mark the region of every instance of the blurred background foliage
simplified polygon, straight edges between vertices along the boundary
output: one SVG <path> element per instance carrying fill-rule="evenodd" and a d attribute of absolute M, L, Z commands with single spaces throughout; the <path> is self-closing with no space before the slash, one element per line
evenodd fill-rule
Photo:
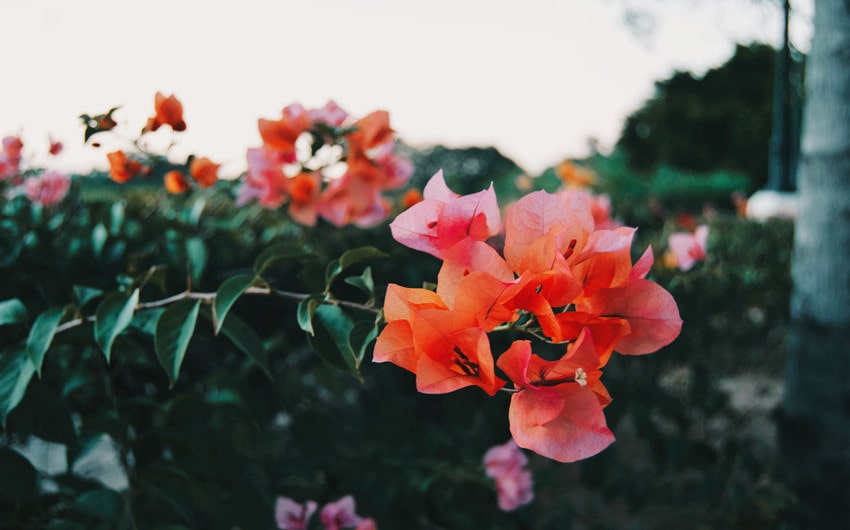
<path fill-rule="evenodd" d="M 277 495 L 327 502 L 351 493 L 361 514 L 374 517 L 381 529 L 551 528 L 580 529 L 734 529 L 787 528 L 796 506 L 776 467 L 773 413 L 781 388 L 788 315 L 791 222 L 753 222 L 739 216 L 733 196 L 756 190 L 766 179 L 773 50 L 756 44 L 739 47 L 731 61 L 699 78 L 683 72 L 659 83 L 657 95 L 627 120 L 616 151 L 572 161 L 595 175 L 588 189 L 611 197 L 613 218 L 639 228 L 633 250 L 635 259 L 651 243 L 657 260 L 650 276 L 673 293 L 685 324 L 676 342 L 651 356 L 612 358 L 603 380 L 615 399 L 605 412 L 618 441 L 600 455 L 575 464 L 559 464 L 530 454 L 537 499 L 512 513 L 498 511 L 493 483 L 484 475 L 481 458 L 488 447 L 508 440 L 507 394 L 490 398 L 473 388 L 437 397 L 416 393 L 413 375 L 394 366 L 366 363 L 362 382 L 325 364 L 311 350 L 296 322 L 294 302 L 264 297 L 238 299 L 232 311 L 255 330 L 268 357 L 269 375 L 224 337 L 213 335 L 209 316 L 200 318 L 179 379 L 172 389 L 154 354 L 144 320 L 135 321 L 116 341 L 109 365 L 82 328 L 58 336 L 48 355 L 41 379 L 34 379 L 0 434 L 0 528 L 273 529 L 273 505 Z M 167 195 L 156 172 L 146 181 L 118 187 L 101 175 L 75 176 L 72 191 L 60 209 L 44 209 L 19 198 L 4 201 L 0 226 L 0 291 L 3 299 L 20 298 L 30 314 L 73 300 L 84 309 L 90 297 L 149 274 L 146 296 L 161 298 L 184 290 L 213 291 L 227 278 L 250 270 L 257 253 L 276 242 L 313 252 L 321 265 L 349 249 L 371 244 L 389 255 L 352 269 L 353 276 L 369 266 L 378 287 L 391 282 L 413 287 L 435 281 L 440 261 L 394 243 L 386 223 L 371 229 L 296 226 L 279 213 L 252 206 L 234 207 L 230 183 L 182 196 Z M 404 147 L 417 168 L 410 185 L 418 189 L 441 168 L 450 188 L 465 195 L 493 184 L 503 207 L 531 189 L 555 191 L 565 185 L 554 168 L 532 177 L 494 148 Z M 685 273 L 664 265 L 667 236 L 694 223 L 709 224 L 708 260 Z M 273 286 L 302 293 L 317 286 L 323 267 L 293 261 L 268 273 Z M 0 327 L 0 344 L 11 344 L 27 332 L 17 325 Z M 340 298 L 363 302 L 363 294 L 340 281 L 335 284 Z M 0 365 L 12 358 L 5 348 Z"/>

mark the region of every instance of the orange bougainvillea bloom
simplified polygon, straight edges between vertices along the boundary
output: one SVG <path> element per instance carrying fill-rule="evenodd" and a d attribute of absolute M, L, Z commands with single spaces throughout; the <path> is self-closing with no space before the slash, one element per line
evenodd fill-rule
<path fill-rule="evenodd" d="M 217 174 L 220 164 L 214 164 L 209 158 L 203 157 L 195 158 L 191 161 L 189 168 L 190 173 L 195 181 L 203 188 L 209 188 L 217 182 L 218 178 Z"/>
<path fill-rule="evenodd" d="M 590 170 L 577 165 L 571 161 L 567 160 L 556 166 L 555 171 L 556 175 L 569 187 L 580 188 L 588 187 L 595 182 L 596 178 L 594 173 Z"/>
<path fill-rule="evenodd" d="M 173 194 L 180 194 L 188 191 L 191 187 L 191 185 L 182 172 L 178 170 L 169 170 L 164 177 L 164 184 L 167 191 Z"/>
<path fill-rule="evenodd" d="M 149 118 L 142 132 L 149 132 L 156 131 L 161 125 L 168 125 L 175 131 L 182 131 L 186 130 L 186 124 L 183 118 L 183 107 L 181 102 L 173 95 L 166 97 L 158 91 L 155 96 L 155 115 Z"/>
<path fill-rule="evenodd" d="M 404 209 L 410 208 L 412 206 L 422 201 L 423 199 L 422 193 L 416 189 L 409 189 L 403 196 L 401 202 Z"/>
<path fill-rule="evenodd" d="M 133 160 L 129 159 L 123 151 L 119 150 L 106 154 L 110 165 L 110 178 L 114 181 L 120 183 L 126 182 L 135 176 L 141 174 L 144 170 L 142 164 Z"/>
<path fill-rule="evenodd" d="M 258 128 L 265 148 L 280 152 L 285 155 L 285 162 L 290 163 L 296 162 L 295 143 L 299 136 L 313 125 L 308 111 L 299 104 L 291 104 L 283 109 L 281 119 L 277 120 L 258 119 Z"/>
<path fill-rule="evenodd" d="M 288 187 L 290 198 L 289 212 L 292 218 L 301 224 L 308 226 L 314 226 L 317 220 L 317 202 L 321 189 L 321 175 L 317 172 L 298 174 L 290 180 Z"/>

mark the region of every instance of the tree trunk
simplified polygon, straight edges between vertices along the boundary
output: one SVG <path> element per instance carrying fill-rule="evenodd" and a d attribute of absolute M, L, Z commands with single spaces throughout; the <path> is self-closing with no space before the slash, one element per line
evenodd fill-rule
<path fill-rule="evenodd" d="M 780 424 L 780 439 L 787 479 L 799 498 L 802 528 L 850 528 L 850 0 L 816 0 L 813 41 L 806 72 L 806 99 L 803 122 L 801 164 L 799 170 L 799 210 L 796 224 L 792 267 L 793 289 L 791 310 L 794 328 L 788 355 L 786 390 Z"/>

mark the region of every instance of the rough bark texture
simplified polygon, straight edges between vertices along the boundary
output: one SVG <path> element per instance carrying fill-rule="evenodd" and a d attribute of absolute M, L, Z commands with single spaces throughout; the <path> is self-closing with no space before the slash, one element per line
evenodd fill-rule
<path fill-rule="evenodd" d="M 792 311 L 794 330 L 788 357 L 785 395 L 781 414 L 780 435 L 787 477 L 801 501 L 800 528 L 850 528 L 850 0 L 816 0 L 813 42 L 807 65 L 801 165 L 799 169 L 799 211 L 796 225 L 792 273 L 793 280 Z"/>

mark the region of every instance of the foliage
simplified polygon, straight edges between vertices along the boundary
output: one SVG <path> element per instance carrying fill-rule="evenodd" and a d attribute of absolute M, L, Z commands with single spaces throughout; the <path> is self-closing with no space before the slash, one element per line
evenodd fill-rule
<path fill-rule="evenodd" d="M 754 43 L 747 46 L 737 45 L 733 56 L 723 65 L 709 70 L 700 78 L 689 72 L 676 72 L 670 78 L 657 82 L 655 96 L 627 118 L 617 145 L 627 156 L 632 170 L 649 171 L 658 166 L 667 165 L 683 171 L 702 172 L 721 170 L 744 174 L 750 179 L 747 191 L 753 191 L 767 183 L 769 142 L 772 124 L 775 50 L 769 45 Z"/>

